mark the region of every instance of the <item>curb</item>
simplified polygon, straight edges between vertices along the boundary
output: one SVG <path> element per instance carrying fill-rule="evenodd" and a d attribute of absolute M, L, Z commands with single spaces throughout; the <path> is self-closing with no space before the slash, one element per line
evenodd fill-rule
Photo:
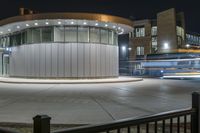
<path fill-rule="evenodd" d="M 0 81 L 1 83 L 5 83 L 20 84 L 97 84 L 112 83 L 119 83 L 134 82 L 143 81 L 143 79 L 141 78 L 130 78 L 124 79 L 126 78 L 119 80 L 121 79 L 117 79 L 112 81 L 105 81 L 107 80 L 101 81 L 79 81 L 75 80 L 71 81 L 67 80 L 69 81 L 62 81 L 56 80 L 58 81 L 53 80 L 52 82 L 50 81 L 29 81 L 26 79 L 25 79 L 26 81 L 18 81 L 11 79 L 13 80 L 7 80 L 10 78 L 6 78 L 2 79 L 1 77 Z M 36 80 L 35 78 L 34 80 Z"/>

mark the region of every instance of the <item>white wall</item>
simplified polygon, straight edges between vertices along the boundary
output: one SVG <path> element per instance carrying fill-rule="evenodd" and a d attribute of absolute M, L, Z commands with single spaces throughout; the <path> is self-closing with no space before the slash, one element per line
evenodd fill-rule
<path fill-rule="evenodd" d="M 82 43 L 65 43 L 67 44 L 61 43 L 49 43 L 45 44 L 32 44 L 24 45 L 12 48 L 12 53 L 10 57 L 10 77 L 33 77 L 40 78 L 47 77 L 52 78 L 58 77 L 63 78 L 61 77 L 76 78 L 82 78 L 109 77 L 118 76 L 118 46 L 98 44 Z"/>

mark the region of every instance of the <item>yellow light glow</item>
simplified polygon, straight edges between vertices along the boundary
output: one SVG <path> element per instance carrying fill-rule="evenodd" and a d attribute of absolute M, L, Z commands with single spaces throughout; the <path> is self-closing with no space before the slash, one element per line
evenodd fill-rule
<path fill-rule="evenodd" d="M 182 53 L 180 52 L 185 52 L 188 53 L 186 52 L 191 53 L 200 53 L 200 49 L 178 49 L 178 52 Z"/>

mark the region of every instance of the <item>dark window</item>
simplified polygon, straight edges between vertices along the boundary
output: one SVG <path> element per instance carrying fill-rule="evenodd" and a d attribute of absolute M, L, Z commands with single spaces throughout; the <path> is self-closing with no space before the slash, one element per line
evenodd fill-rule
<path fill-rule="evenodd" d="M 42 28 L 42 42 L 52 42 L 53 41 L 52 37 L 53 35 L 53 29 L 50 27 L 46 27 L 48 28 Z"/>

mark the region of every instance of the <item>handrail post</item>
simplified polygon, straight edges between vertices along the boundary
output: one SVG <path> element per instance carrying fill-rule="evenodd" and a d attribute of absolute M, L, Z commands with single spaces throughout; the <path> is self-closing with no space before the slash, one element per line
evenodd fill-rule
<path fill-rule="evenodd" d="M 191 120 L 192 126 L 191 124 L 192 133 L 200 133 L 200 94 L 197 92 L 193 92 L 192 95 L 192 108 L 195 109 L 195 114 L 194 112 L 191 116 Z"/>
<path fill-rule="evenodd" d="M 51 118 L 49 116 L 45 115 L 38 115 L 33 118 L 34 122 L 33 127 L 33 133 L 50 133 L 50 122 Z"/>

